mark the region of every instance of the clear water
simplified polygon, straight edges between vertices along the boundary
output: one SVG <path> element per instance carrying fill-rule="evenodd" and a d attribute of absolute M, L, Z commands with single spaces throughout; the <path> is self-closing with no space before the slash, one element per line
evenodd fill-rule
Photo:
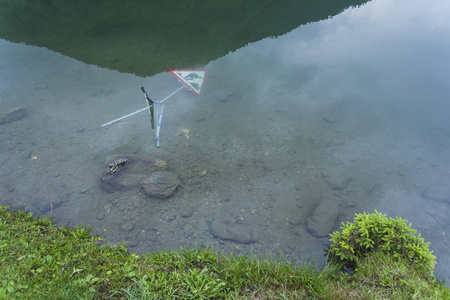
<path fill-rule="evenodd" d="M 375 0 L 326 20 L 299 27 L 283 36 L 252 43 L 204 66 L 209 72 L 200 98 L 184 90 L 166 101 L 160 147 L 156 147 L 147 112 L 142 113 L 104 129 L 101 124 L 146 106 L 139 87 L 144 86 L 152 99 L 162 99 L 181 86 L 168 72 L 145 78 L 88 65 L 46 49 L 0 41 L 0 114 L 18 106 L 27 108 L 23 119 L 0 125 L 0 176 L 1 204 L 21 207 L 57 218 L 59 224 L 90 225 L 110 243 L 127 242 L 132 251 L 139 252 L 203 245 L 228 252 L 261 254 L 280 253 L 302 260 L 315 256 L 319 261 L 328 242 L 328 237 L 317 238 L 308 231 L 307 222 L 319 202 L 325 200 L 338 204 L 339 216 L 332 230 L 338 230 L 340 222 L 351 221 L 355 213 L 377 211 L 409 220 L 431 245 L 438 262 L 436 274 L 439 279 L 450 280 L 449 230 L 450 200 L 450 101 L 448 97 L 450 78 L 450 1 L 437 1 Z M 169 169 L 179 175 L 181 183 L 172 198 L 164 200 L 150 198 L 140 189 L 109 194 L 102 189 L 101 176 L 109 159 L 119 156 L 153 157 L 167 161 Z M 219 239 L 213 236 L 210 225 L 219 219 L 252 236 L 256 243 L 245 244 Z M 183 129 L 191 130 L 185 136 Z"/>

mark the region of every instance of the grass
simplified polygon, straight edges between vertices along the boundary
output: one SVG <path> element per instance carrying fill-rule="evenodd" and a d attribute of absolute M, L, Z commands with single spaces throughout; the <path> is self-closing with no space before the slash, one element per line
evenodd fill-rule
<path fill-rule="evenodd" d="M 0 206 L 0 299 L 276 299 L 450 299 L 450 291 L 444 283 L 435 280 L 431 274 L 427 274 L 404 261 L 398 261 L 380 252 L 375 252 L 360 262 L 353 276 L 339 272 L 339 266 L 328 266 L 320 271 L 310 263 L 297 267 L 282 258 L 238 257 L 215 252 L 210 248 L 184 249 L 147 254 L 140 256 L 130 255 L 124 245 L 115 246 L 103 245 L 100 236 L 91 235 L 89 227 L 57 227 L 50 218 L 35 218 L 29 213 L 14 211 Z"/>

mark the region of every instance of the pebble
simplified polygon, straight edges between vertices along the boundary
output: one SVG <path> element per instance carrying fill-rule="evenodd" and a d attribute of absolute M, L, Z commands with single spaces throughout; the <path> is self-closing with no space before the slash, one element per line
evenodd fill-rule
<path fill-rule="evenodd" d="M 191 217 L 194 213 L 194 208 L 192 207 L 184 207 L 182 210 L 181 215 L 183 218 L 187 218 Z"/>

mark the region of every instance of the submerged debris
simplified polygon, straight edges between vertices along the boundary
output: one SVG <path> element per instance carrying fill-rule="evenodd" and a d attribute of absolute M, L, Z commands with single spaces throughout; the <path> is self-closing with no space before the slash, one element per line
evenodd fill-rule
<path fill-rule="evenodd" d="M 124 167 L 127 161 L 127 159 L 125 158 L 120 158 L 113 161 L 113 162 L 109 164 L 105 173 L 107 175 L 111 175 L 117 172 L 119 168 Z"/>

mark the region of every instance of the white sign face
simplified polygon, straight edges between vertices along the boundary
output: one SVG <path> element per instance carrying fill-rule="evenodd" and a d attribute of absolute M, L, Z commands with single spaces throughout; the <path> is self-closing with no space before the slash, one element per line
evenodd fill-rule
<path fill-rule="evenodd" d="M 205 70 L 182 69 L 169 69 L 168 72 L 172 74 L 174 76 L 182 83 L 191 91 L 198 96 L 200 94 L 204 81 L 207 71 Z"/>

